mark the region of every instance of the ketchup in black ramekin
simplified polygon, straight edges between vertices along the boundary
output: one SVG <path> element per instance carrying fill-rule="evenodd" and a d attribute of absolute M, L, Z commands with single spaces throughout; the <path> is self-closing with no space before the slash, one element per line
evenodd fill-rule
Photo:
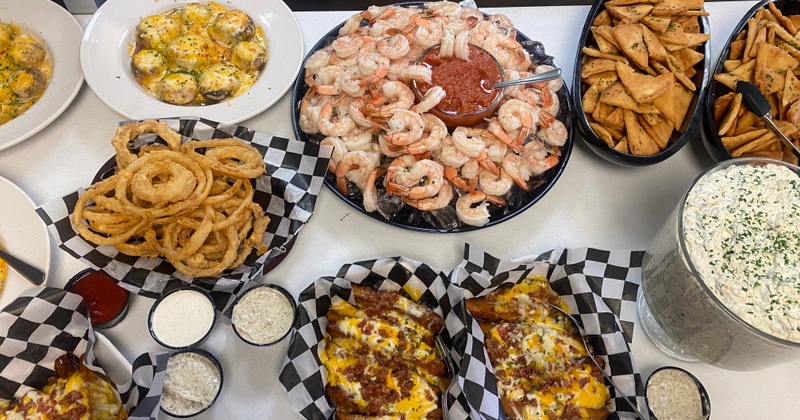
<path fill-rule="evenodd" d="M 97 328 L 109 328 L 119 323 L 127 315 L 128 308 L 129 292 L 117 284 L 117 282 L 103 272 L 92 269 L 87 269 L 78 273 L 66 284 L 65 289 L 82 297 L 87 306 L 92 327 Z"/>

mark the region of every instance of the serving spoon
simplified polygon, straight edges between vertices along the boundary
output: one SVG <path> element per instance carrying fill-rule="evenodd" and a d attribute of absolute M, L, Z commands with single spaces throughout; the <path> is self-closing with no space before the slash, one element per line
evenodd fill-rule
<path fill-rule="evenodd" d="M 737 82 L 736 91 L 741 94 L 747 108 L 764 121 L 766 126 L 788 147 L 796 157 L 800 158 L 800 150 L 780 129 L 774 122 L 771 117 L 771 107 L 767 99 L 757 86 L 747 81 L 741 80 Z"/>
<path fill-rule="evenodd" d="M 34 284 L 38 286 L 44 282 L 45 278 L 44 272 L 40 268 L 35 267 L 0 248 L 0 259 L 2 259 L 12 268 Z"/>
<path fill-rule="evenodd" d="M 530 76 L 517 79 L 500 82 L 494 84 L 493 87 L 494 89 L 508 86 L 529 84 L 532 83 L 548 81 L 556 79 L 560 77 L 562 72 L 560 68 L 557 68 L 538 74 Z"/>
<path fill-rule="evenodd" d="M 582 341 L 589 355 L 588 359 L 592 361 L 602 374 L 607 381 L 613 386 L 616 391 L 636 413 L 641 420 L 650 420 L 649 413 L 642 413 L 638 408 L 634 401 L 629 397 L 616 385 L 612 379 L 589 352 L 589 348 L 590 348 L 586 339 L 586 332 L 575 317 L 558 306 L 547 302 L 541 302 L 545 305 L 552 308 L 565 315 L 569 319 L 579 332 Z"/>

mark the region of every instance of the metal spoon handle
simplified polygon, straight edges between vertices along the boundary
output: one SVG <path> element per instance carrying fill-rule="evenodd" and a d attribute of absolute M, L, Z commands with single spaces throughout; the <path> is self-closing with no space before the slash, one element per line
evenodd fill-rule
<path fill-rule="evenodd" d="M 772 132 L 782 140 L 784 144 L 790 148 L 796 157 L 800 158 L 800 150 L 780 129 L 774 122 L 770 116 L 767 114 L 762 117 L 762 118 L 766 125 L 770 128 Z"/>
<path fill-rule="evenodd" d="M 771 117 L 771 108 L 767 99 L 757 86 L 751 83 L 744 81 L 738 81 L 736 87 L 737 92 L 741 94 L 747 108 L 762 119 L 770 130 L 791 150 L 796 157 L 800 158 L 800 150 L 780 129 L 774 122 Z"/>
<path fill-rule="evenodd" d="M 7 264 L 24 277 L 36 285 L 41 285 L 45 279 L 45 275 L 43 271 L 21 260 L 2 249 L 0 249 L 0 258 L 4 260 Z"/>
<path fill-rule="evenodd" d="M 619 395 L 623 397 L 623 398 L 642 420 L 649 420 L 649 414 L 647 415 L 643 414 L 638 408 L 634 400 L 633 400 L 617 386 L 610 376 L 606 373 L 604 369 L 589 352 L 589 346 L 586 340 L 586 333 L 582 326 L 578 322 L 576 318 L 558 306 L 547 302 L 542 302 L 546 305 L 565 315 L 573 324 L 577 328 L 579 333 L 580 333 L 581 339 L 589 355 L 588 359 L 590 359 L 599 370 L 607 381 L 612 385 Z"/>
<path fill-rule="evenodd" d="M 557 68 L 552 70 L 542 73 L 522 78 L 495 83 L 492 88 L 497 88 L 515 85 L 529 84 L 532 83 L 548 81 L 555 79 L 561 76 L 561 68 Z"/>

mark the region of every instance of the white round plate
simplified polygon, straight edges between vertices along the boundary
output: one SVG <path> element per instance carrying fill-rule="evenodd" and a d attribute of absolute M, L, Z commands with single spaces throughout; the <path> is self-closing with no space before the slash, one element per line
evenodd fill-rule
<path fill-rule="evenodd" d="M 21 30 L 41 42 L 46 49 L 53 65 L 53 75 L 42 97 L 33 106 L 20 116 L 0 126 L 0 150 L 10 147 L 28 138 L 42 129 L 59 116 L 66 109 L 76 96 L 83 81 L 78 54 L 82 31 L 80 25 L 70 13 L 50 0 L 30 0 L 23 2 L 16 0 L 0 0 L 0 20 L 5 23 L 12 23 L 19 26 Z"/>
<path fill-rule="evenodd" d="M 48 233 L 45 224 L 35 211 L 36 207 L 32 200 L 16 185 L 0 176 L 0 232 L 0 243 L 4 249 L 31 264 L 42 269 L 47 277 L 50 265 L 50 246 Z M 4 307 L 25 290 L 35 286 L 9 266 L 5 289 L 0 297 L 0 308 Z"/>
<path fill-rule="evenodd" d="M 298 23 L 288 6 L 280 0 L 230 0 L 223 3 L 226 8 L 244 11 L 262 28 L 268 47 L 268 60 L 260 77 L 250 89 L 236 97 L 217 104 L 202 106 L 177 106 L 160 101 L 143 90 L 134 78 L 130 70 L 130 49 L 134 43 L 135 29 L 141 18 L 167 11 L 191 0 L 178 0 L 167 2 L 156 0 L 138 1 L 134 7 L 129 0 L 107 0 L 93 16 L 87 25 L 80 47 L 80 62 L 88 84 L 97 96 L 111 108 L 130 119 L 188 116 L 197 116 L 218 122 L 235 123 L 245 120 L 265 110 L 278 101 L 291 86 L 302 65 L 304 44 L 301 31 Z"/>

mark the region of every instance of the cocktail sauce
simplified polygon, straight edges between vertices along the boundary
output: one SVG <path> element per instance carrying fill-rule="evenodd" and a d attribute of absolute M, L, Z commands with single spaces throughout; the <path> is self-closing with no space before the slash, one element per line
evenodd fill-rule
<path fill-rule="evenodd" d="M 487 51 L 469 45 L 469 60 L 462 60 L 454 57 L 446 58 L 441 58 L 439 54 L 440 50 L 438 47 L 430 49 L 419 62 L 432 70 L 432 84 L 419 83 L 419 90 L 424 95 L 427 90 L 433 86 L 441 86 L 446 93 L 445 98 L 435 107 L 443 112 L 457 114 L 470 114 L 482 111 L 491 105 L 503 91 L 491 87 L 502 80 L 501 70 L 492 56 Z"/>
<path fill-rule="evenodd" d="M 86 272 L 78 274 L 72 282 L 68 283 L 67 288 L 70 292 L 80 295 L 84 300 L 88 308 L 90 320 L 93 327 L 97 327 L 110 322 L 124 311 L 126 307 L 129 295 L 128 291 L 119 286 L 116 282 L 103 272 L 91 270 L 87 270 Z"/>

